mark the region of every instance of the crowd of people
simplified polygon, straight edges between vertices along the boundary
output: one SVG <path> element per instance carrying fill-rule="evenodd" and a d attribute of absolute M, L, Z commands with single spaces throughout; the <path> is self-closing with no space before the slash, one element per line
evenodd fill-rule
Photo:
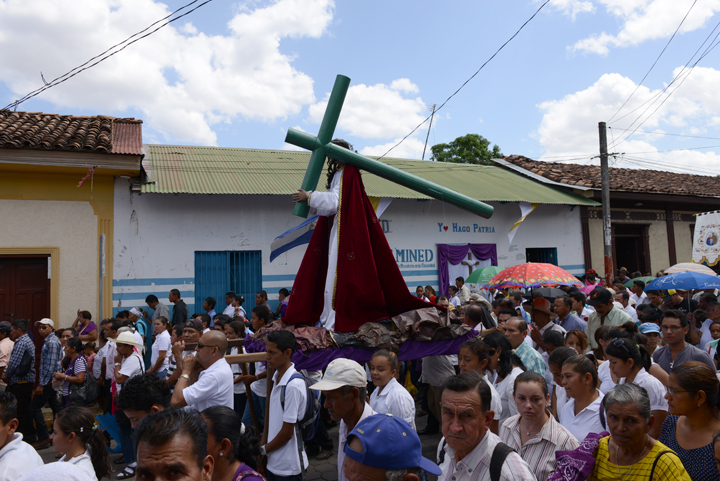
<path fill-rule="evenodd" d="M 95 324 L 89 311 L 79 311 L 71 328 L 55 330 L 50 318 L 34 322 L 42 341 L 39 369 L 35 371 L 35 346 L 27 320 L 0 323 L 0 372 L 7 387 L 0 395 L 0 479 L 48 479 L 74 465 L 65 479 L 94 480 L 109 478 L 227 480 L 302 480 L 312 459 L 323 460 L 337 452 L 338 480 L 420 480 L 433 473 L 443 481 L 488 480 L 675 479 L 720 480 L 720 382 L 717 375 L 720 305 L 714 292 L 646 291 L 643 281 L 635 281 L 630 291 L 620 278 L 610 286 L 594 285 L 596 275 L 590 271 L 584 279 L 591 290 L 565 286 L 563 294 L 547 298 L 538 293 L 507 290 L 471 293 L 460 277 L 445 296 L 420 285 L 415 293 L 473 330 L 457 355 L 442 355 L 401 362 L 394 347 L 376 350 L 366 366 L 345 357 L 333 360 L 323 371 L 297 371 L 292 360 L 298 345 L 293 332 L 274 329 L 265 336 L 266 360 L 243 365 L 226 361 L 225 356 L 245 352 L 233 341 L 259 332 L 283 315 L 292 299 L 284 289 L 277 309 L 271 311 L 265 290 L 258 293 L 253 307 L 245 311 L 243 297 L 228 291 L 222 313 L 211 296 L 203 304 L 203 313 L 190 315 L 177 289 L 169 293 L 172 311 L 152 295 L 145 300 L 153 315 L 137 307 Z M 122 455 L 110 462 L 110 437 L 87 407 L 96 404 L 116 421 Z M 420 436 L 443 433 L 434 461 L 423 458 Z M 37 452 L 53 445 L 58 462 L 46 467 Z M 42 410 L 47 405 L 53 412 L 52 430 L 48 430 Z M 336 441 L 327 431 L 338 425 Z M 415 430 L 420 419 L 426 418 L 423 430 Z M 272 373 L 272 389 L 268 389 L 268 372 Z"/>

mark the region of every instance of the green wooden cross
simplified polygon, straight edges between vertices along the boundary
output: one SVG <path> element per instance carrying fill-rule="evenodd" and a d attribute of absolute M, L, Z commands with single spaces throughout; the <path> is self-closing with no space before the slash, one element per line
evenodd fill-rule
<path fill-rule="evenodd" d="M 492 216 L 494 208 L 489 205 L 376 160 L 356 153 L 331 143 L 334 132 L 350 82 L 348 77 L 337 75 L 335 83 L 317 137 L 291 128 L 287 132 L 285 142 L 310 150 L 312 154 L 301 187 L 304 191 L 315 191 L 327 156 L 391 181 L 428 196 L 449 203 L 488 219 Z M 309 212 L 307 201 L 295 203 L 293 215 L 306 218 Z"/>

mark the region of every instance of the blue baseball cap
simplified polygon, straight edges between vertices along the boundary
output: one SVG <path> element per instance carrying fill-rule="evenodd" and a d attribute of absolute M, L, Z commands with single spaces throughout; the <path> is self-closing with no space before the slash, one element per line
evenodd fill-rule
<path fill-rule="evenodd" d="M 418 467 L 439 477 L 442 473 L 438 465 L 422 456 L 422 446 L 419 436 L 407 421 L 391 414 L 377 414 L 368 417 L 358 423 L 354 429 L 349 433 L 344 450 L 346 456 L 364 465 L 389 470 L 409 469 Z M 364 452 L 358 452 L 350 448 L 350 436 L 355 436 L 361 441 Z"/>
<path fill-rule="evenodd" d="M 642 323 L 639 327 L 639 329 L 640 333 L 644 334 L 651 333 L 656 333 L 660 334 L 661 332 L 660 328 L 657 324 L 650 322 L 645 322 L 647 323 Z"/>

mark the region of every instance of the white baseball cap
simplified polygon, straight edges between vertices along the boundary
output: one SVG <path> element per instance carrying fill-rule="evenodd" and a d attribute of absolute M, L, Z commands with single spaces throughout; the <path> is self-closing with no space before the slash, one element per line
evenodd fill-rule
<path fill-rule="evenodd" d="M 36 327 L 42 324 L 44 325 L 48 325 L 52 327 L 54 327 L 54 323 L 51 319 L 47 318 L 44 318 L 39 321 L 36 321 L 35 324 Z"/>
<path fill-rule="evenodd" d="M 323 391 L 329 391 L 338 389 L 344 386 L 351 386 L 359 388 L 367 388 L 367 379 L 365 370 L 360 364 L 352 360 L 343 358 L 339 358 L 332 361 L 328 366 L 323 376 L 322 380 L 311 386 L 311 389 Z"/>

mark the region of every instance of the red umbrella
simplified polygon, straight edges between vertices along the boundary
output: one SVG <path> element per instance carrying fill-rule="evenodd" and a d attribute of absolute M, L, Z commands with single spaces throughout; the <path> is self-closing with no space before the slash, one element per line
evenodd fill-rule
<path fill-rule="evenodd" d="M 576 277 L 565 270 L 552 264 L 544 263 L 526 263 L 510 267 L 503 270 L 497 274 L 488 282 L 487 287 L 500 289 L 507 288 L 533 288 L 547 286 L 568 285 L 577 285 L 582 286 L 582 284 Z"/>

